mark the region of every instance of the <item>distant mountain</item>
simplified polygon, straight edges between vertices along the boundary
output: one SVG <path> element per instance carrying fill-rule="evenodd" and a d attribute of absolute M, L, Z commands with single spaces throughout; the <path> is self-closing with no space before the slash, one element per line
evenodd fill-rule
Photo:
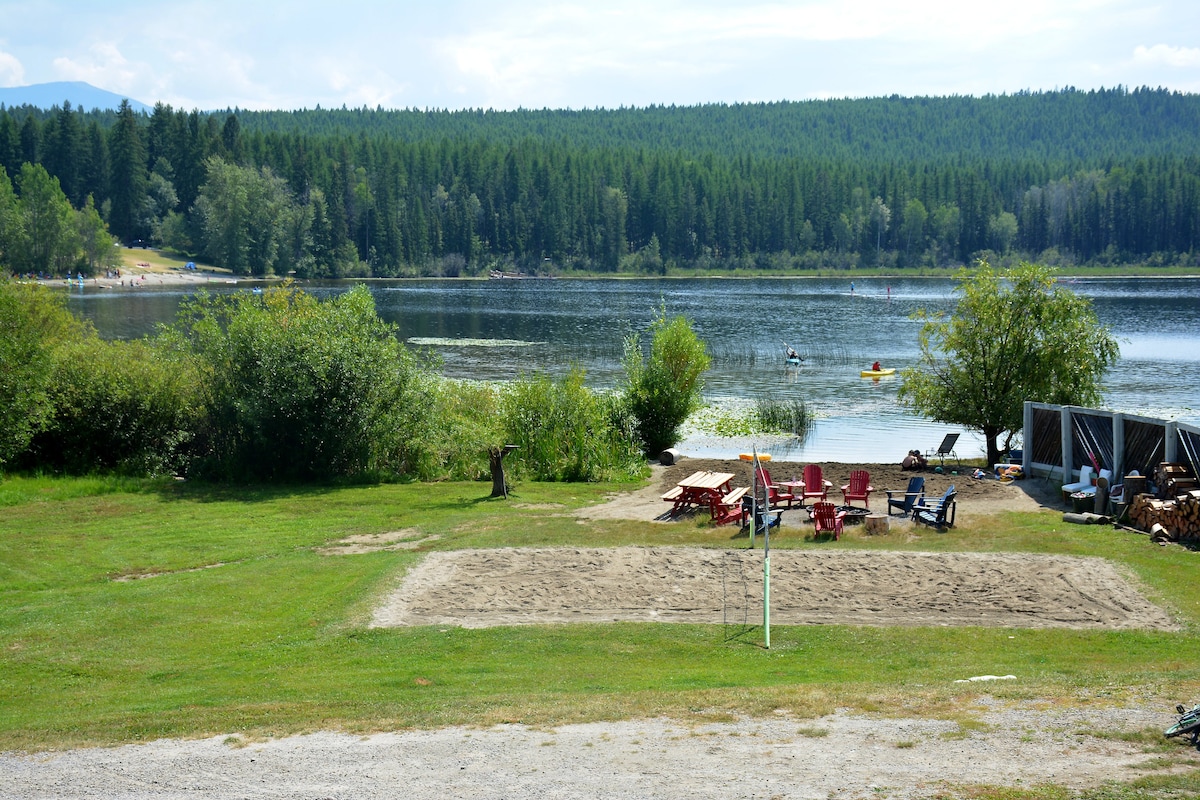
<path fill-rule="evenodd" d="M 70 82 L 60 81 L 18 87 L 0 88 L 0 103 L 10 108 L 28 105 L 44 109 L 62 105 L 65 101 L 69 101 L 73 107 L 80 107 L 87 111 L 98 109 L 117 109 L 124 98 L 122 95 L 107 91 L 79 81 Z M 130 105 L 135 112 L 151 112 L 152 108 L 139 101 L 129 98 Z"/>

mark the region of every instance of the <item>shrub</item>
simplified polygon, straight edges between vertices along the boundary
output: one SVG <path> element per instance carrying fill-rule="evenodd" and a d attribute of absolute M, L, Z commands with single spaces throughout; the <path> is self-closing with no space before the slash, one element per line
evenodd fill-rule
<path fill-rule="evenodd" d="M 646 454 L 655 455 L 678 441 L 678 431 L 689 415 L 699 407 L 702 387 L 701 377 L 711 363 L 705 344 L 697 337 L 686 318 L 679 316 L 667 321 L 664 309 L 651 325 L 651 345 L 648 359 L 643 353 L 639 336 L 633 335 L 626 341 L 625 362 L 627 380 L 626 401 L 636 423 L 637 434 Z"/>
<path fill-rule="evenodd" d="M 207 472 L 225 477 L 258 480 L 309 480 L 384 472 L 413 475 L 430 468 L 430 450 L 425 441 L 431 425 L 431 381 L 395 336 L 394 327 L 378 319 L 371 294 L 363 285 L 323 303 L 287 284 L 259 296 L 247 294 L 219 297 L 200 295 L 186 303 L 169 337 L 178 346 L 199 356 L 210 386 Z"/>
<path fill-rule="evenodd" d="M 435 464 L 438 475 L 422 474 L 424 478 L 443 476 L 453 479 L 478 480 L 489 475 L 487 449 L 501 444 L 505 434 L 500 408 L 500 390 L 493 384 L 445 379 L 436 380 L 432 393 L 435 421 L 429 441 L 431 455 L 430 462 Z"/>
<path fill-rule="evenodd" d="M 113 470 L 127 474 L 160 474 L 184 471 L 188 445 L 203 414 L 199 371 L 186 361 L 169 358 L 146 342 L 107 342 L 92 336 L 61 345 L 52 379 L 51 399 L 55 411 L 43 430 L 33 438 L 27 458 L 31 465 L 76 473 Z"/>
<path fill-rule="evenodd" d="M 644 465 L 621 410 L 618 399 L 592 392 L 583 385 L 583 372 L 577 369 L 558 381 L 543 375 L 520 379 L 504 390 L 502 405 L 506 443 L 519 446 L 506 462 L 516 476 L 527 474 L 537 480 L 558 481 L 583 481 L 627 479 L 641 475 Z"/>
<path fill-rule="evenodd" d="M 53 415 L 52 389 L 57 349 L 64 343 L 87 336 L 91 328 L 76 320 L 66 308 L 64 299 L 44 288 L 0 279 L 0 468 L 25 451 L 32 439 Z"/>

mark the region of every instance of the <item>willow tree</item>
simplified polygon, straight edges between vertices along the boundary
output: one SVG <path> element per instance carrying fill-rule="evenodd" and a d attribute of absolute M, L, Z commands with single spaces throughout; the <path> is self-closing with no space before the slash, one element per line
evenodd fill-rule
<path fill-rule="evenodd" d="M 1095 405 L 1101 401 L 1103 377 L 1120 353 L 1110 329 L 1100 323 L 1090 303 L 1057 282 L 1050 268 L 1023 263 L 1007 271 L 996 271 L 984 260 L 973 269 L 958 272 L 958 303 L 950 316 L 917 311 L 916 318 L 925 321 L 919 332 L 919 363 L 903 371 L 899 397 L 907 405 L 932 419 L 981 432 L 986 441 L 988 464 L 999 462 L 1001 449 L 997 441 L 1004 435 L 1006 449 L 1023 423 L 1023 405 L 1026 400 L 1060 404 Z"/>

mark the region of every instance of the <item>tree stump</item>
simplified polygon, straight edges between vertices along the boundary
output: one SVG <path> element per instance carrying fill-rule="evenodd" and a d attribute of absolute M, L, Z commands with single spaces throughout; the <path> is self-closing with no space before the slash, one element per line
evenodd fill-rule
<path fill-rule="evenodd" d="M 889 531 L 889 516 L 882 514 L 871 514 L 865 517 L 865 532 L 869 535 L 876 535 L 887 534 Z"/>
<path fill-rule="evenodd" d="M 495 447 L 489 448 L 489 464 L 493 487 L 490 497 L 500 497 L 507 498 L 508 494 L 506 480 L 503 467 L 503 457 L 519 447 L 515 445 L 505 445 L 501 447 Z"/>

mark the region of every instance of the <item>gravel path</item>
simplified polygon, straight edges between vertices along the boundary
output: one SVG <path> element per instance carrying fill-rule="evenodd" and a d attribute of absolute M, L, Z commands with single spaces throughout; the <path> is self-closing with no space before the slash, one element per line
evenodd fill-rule
<path fill-rule="evenodd" d="M 963 733 L 954 722 L 913 719 L 880 719 L 839 713 L 817 720 L 797 720 L 784 715 L 727 723 L 690 725 L 668 720 L 583 724 L 542 731 L 514 725 L 478 730 L 460 728 L 357 736 L 323 733 L 248 744 L 232 736 L 33 755 L 0 754 L 3 796 L 14 799 L 140 800 L 273 798 L 441 800 L 447 798 L 526 800 L 557 798 L 924 798 L 955 784 L 1032 785 L 1049 782 L 1073 788 L 1095 786 L 1107 780 L 1127 780 L 1141 773 L 1136 766 L 1150 758 L 1130 743 L 1085 735 L 1089 732 L 1164 728 L 1171 716 L 1132 708 L 1051 711 L 1023 708 L 979 713 L 989 728 Z"/>

